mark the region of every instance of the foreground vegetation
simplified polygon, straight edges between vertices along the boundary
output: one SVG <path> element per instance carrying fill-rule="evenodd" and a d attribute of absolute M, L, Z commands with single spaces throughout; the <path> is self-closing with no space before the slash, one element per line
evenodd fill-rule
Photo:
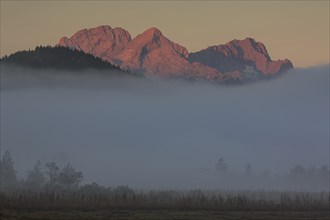
<path fill-rule="evenodd" d="M 36 192 L 20 190 L 9 192 L 2 192 L 0 195 L 0 219 L 46 219 L 50 220 L 57 219 L 149 219 L 157 220 L 166 219 L 188 220 L 237 219 L 268 219 L 272 220 L 285 219 L 328 219 L 330 214 L 329 209 L 329 202 L 330 198 L 328 192 L 291 192 L 269 191 L 203 191 L 199 190 L 185 191 L 135 191 L 126 186 L 120 186 L 113 189 L 102 187 L 96 184 L 86 185 L 77 191 L 60 191 Z"/>
<path fill-rule="evenodd" d="M 113 189 L 100 187 L 96 184 L 91 184 L 83 187 L 76 191 L 57 191 L 37 192 L 18 190 L 11 192 L 2 192 L 0 195 L 1 209 L 24 210 L 81 210 L 85 211 L 117 209 L 142 209 L 157 210 L 162 209 L 185 210 L 209 210 L 250 211 L 274 211 L 278 210 L 285 211 L 329 211 L 329 192 L 291 192 L 269 191 L 204 191 L 200 190 L 184 191 L 135 191 L 126 186 L 120 186 Z"/>
<path fill-rule="evenodd" d="M 20 219 L 31 220 L 39 219 L 48 220 L 79 220 L 83 219 L 85 220 L 89 219 L 106 220 L 110 219 L 123 220 L 135 220 L 139 219 L 150 220 L 230 220 L 243 219 L 250 220 L 248 219 L 259 220 L 304 220 L 308 219 L 319 220 L 329 220 L 329 212 L 314 212 L 298 211 L 294 212 L 282 211 L 261 211 L 257 212 L 245 211 L 225 211 L 189 210 L 108 210 L 84 212 L 85 211 L 60 211 L 62 212 L 54 211 L 21 211 L 5 210 L 7 211 L 0 210 L 0 218 L 4 220 Z"/>

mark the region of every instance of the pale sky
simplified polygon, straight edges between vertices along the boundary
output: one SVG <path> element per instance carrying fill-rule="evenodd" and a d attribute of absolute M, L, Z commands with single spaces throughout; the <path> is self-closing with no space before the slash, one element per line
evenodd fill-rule
<path fill-rule="evenodd" d="M 274 60 L 288 58 L 292 61 L 295 67 L 307 67 L 329 63 L 329 1 L 269 1 L 265 2 L 257 1 L 156 1 L 56 1 L 49 2 L 31 1 L 1 1 L 1 56 L 10 54 L 18 50 L 33 49 L 38 45 L 55 45 L 63 35 L 69 37 L 80 29 L 95 27 L 101 25 L 109 25 L 113 27 L 121 27 L 127 30 L 133 37 L 150 27 L 158 27 L 164 35 L 173 41 L 187 48 L 189 52 L 194 52 L 212 45 L 224 44 L 233 39 L 243 39 L 247 37 L 252 37 L 265 44 L 270 55 Z"/>

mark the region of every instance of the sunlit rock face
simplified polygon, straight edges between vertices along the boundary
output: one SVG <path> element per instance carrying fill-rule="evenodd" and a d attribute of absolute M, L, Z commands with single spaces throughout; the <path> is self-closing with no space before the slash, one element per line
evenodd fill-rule
<path fill-rule="evenodd" d="M 233 40 L 224 45 L 212 46 L 200 51 L 193 53 L 189 53 L 186 48 L 170 40 L 163 35 L 161 31 L 154 27 L 151 28 L 138 35 L 133 40 L 127 31 L 121 28 L 112 28 L 109 26 L 100 26 L 95 28 L 81 30 L 76 33 L 70 38 L 64 37 L 60 40 L 58 45 L 84 51 L 118 66 L 123 69 L 136 73 L 152 77 L 154 76 L 163 78 L 174 77 L 220 81 L 233 81 L 255 80 L 264 77 L 275 75 L 293 68 L 291 61 L 287 59 L 275 61 L 271 60 L 264 44 L 251 38 L 247 38 L 243 40 Z"/>
<path fill-rule="evenodd" d="M 130 71 L 143 73 L 149 76 L 159 76 L 164 77 L 179 76 L 183 77 L 187 76 L 194 77 L 205 77 L 203 78 L 221 76 L 223 75 L 214 69 L 200 63 L 190 63 L 187 58 L 188 58 L 189 54 L 186 48 L 171 41 L 162 34 L 161 31 L 155 28 L 151 28 L 136 37 L 129 43 L 125 49 L 116 56 L 117 60 L 116 61 L 119 66 L 125 69 L 132 70 Z"/>
<path fill-rule="evenodd" d="M 131 41 L 131 37 L 129 33 L 125 30 L 121 28 L 113 28 L 113 29 L 109 26 L 99 26 L 99 27 L 81 30 L 77 32 L 70 38 L 64 37 L 60 39 L 58 45 L 84 51 L 86 53 L 91 54 L 102 59 L 107 61 L 112 62 L 113 57 L 119 52 L 123 50 L 127 44 Z"/>

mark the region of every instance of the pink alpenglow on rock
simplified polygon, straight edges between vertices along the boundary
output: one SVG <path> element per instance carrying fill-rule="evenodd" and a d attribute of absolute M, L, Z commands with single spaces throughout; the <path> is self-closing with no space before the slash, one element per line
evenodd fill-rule
<path fill-rule="evenodd" d="M 156 28 L 151 28 L 137 36 L 129 43 L 125 49 L 116 56 L 117 60 L 117 64 L 121 67 L 132 71 L 145 74 L 148 76 L 173 77 L 172 76 L 184 77 L 188 75 L 192 77 L 201 77 L 209 75 L 222 75 L 214 69 L 199 63 L 190 63 L 187 59 L 189 55 L 187 49 L 171 41 L 167 38 Z"/>
<path fill-rule="evenodd" d="M 142 74 L 147 76 L 166 77 L 179 77 L 193 79 L 199 79 L 219 81 L 236 80 L 242 81 L 275 75 L 293 68 L 291 61 L 287 59 L 283 60 L 273 61 L 270 57 L 264 44 L 251 38 L 247 38 L 243 40 L 233 40 L 224 45 L 212 46 L 200 51 L 193 53 L 189 53 L 186 48 L 170 40 L 163 35 L 161 31 L 154 27 L 150 28 L 132 39 L 129 33 L 125 30 L 121 28 L 112 28 L 109 26 L 101 26 L 94 28 L 81 30 L 76 33 L 70 38 L 63 37 L 57 45 L 83 51 L 93 55 L 134 73 Z"/>
<path fill-rule="evenodd" d="M 58 45 L 65 47 L 68 47 L 74 49 L 81 50 L 86 53 L 91 54 L 104 60 L 111 62 L 115 54 L 123 50 L 127 44 L 131 41 L 131 37 L 129 33 L 125 30 L 121 28 L 115 28 L 113 29 L 109 26 L 99 26 L 99 27 L 81 30 L 76 33 L 70 38 L 64 37 L 59 41 Z"/>

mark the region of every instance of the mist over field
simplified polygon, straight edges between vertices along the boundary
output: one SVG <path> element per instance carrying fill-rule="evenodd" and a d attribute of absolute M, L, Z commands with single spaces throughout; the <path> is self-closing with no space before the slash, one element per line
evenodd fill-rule
<path fill-rule="evenodd" d="M 144 189 L 189 189 L 193 188 L 214 189 L 295 189 L 289 182 L 280 183 L 259 175 L 268 171 L 273 175 L 287 175 L 291 168 L 299 164 L 307 167 L 329 165 L 329 65 L 305 69 L 297 69 L 275 79 L 243 85 L 219 85 L 203 82 L 191 82 L 176 80 L 147 79 L 125 76 L 108 76 L 106 72 L 91 70 L 83 72 L 72 72 L 49 70 L 35 70 L 1 65 L 1 151 L 10 150 L 19 176 L 24 176 L 39 158 L 42 162 L 55 161 L 61 166 L 69 162 L 84 173 L 84 183 L 96 182 L 107 185 L 128 185 L 132 187 Z M 258 174 L 258 178 L 247 178 L 245 182 L 240 179 L 237 173 L 243 172 L 247 162 L 252 164 L 252 173 Z M 216 172 L 215 167 L 219 158 L 223 158 L 228 167 L 230 174 L 222 175 Z"/>

